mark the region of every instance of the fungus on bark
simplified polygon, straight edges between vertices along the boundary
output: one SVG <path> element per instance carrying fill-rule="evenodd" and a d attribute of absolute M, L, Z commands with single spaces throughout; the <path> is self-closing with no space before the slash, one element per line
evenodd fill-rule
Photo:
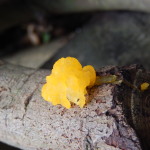
<path fill-rule="evenodd" d="M 96 78 L 96 74 L 95 69 L 91 66 L 90 65 L 83 67 L 82 66 L 76 58 L 70 57 L 66 57 L 68 58 L 62 58 L 57 61 L 54 65 L 52 71 L 50 75 L 46 77 L 46 83 L 42 88 L 42 96 L 45 100 L 50 102 L 54 105 L 60 104 L 68 109 L 70 108 L 72 103 L 74 103 L 80 106 L 81 108 L 86 104 L 87 100 L 86 101 L 87 89 L 88 87 L 92 87 L 95 83 Z"/>

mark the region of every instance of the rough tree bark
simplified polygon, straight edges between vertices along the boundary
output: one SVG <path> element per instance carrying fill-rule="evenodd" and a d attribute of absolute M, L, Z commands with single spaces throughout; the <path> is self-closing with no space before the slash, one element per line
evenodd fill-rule
<path fill-rule="evenodd" d="M 50 72 L 46 70 L 35 70 L 7 64 L 1 62 L 0 69 L 0 141 L 4 142 L 22 149 L 32 150 L 36 149 L 63 150 L 61 149 L 70 150 L 138 150 L 142 149 L 137 134 L 143 139 L 142 143 L 145 149 L 148 148 L 149 134 L 148 136 L 149 126 L 149 95 L 149 91 L 142 92 L 137 89 L 141 83 L 145 81 L 150 82 L 150 75 L 143 70 L 142 68 L 135 65 L 127 67 L 117 68 L 119 67 L 107 67 L 100 69 L 97 73 L 97 75 L 106 75 L 113 74 L 117 75 L 119 80 L 123 80 L 123 82 L 119 84 L 105 84 L 93 87 L 90 92 L 91 102 L 87 106 L 82 109 L 76 106 L 68 110 L 60 106 L 53 106 L 41 98 L 40 91 L 41 87 L 45 81 L 45 76 L 49 74 Z M 139 106 L 141 102 L 142 97 L 142 107 Z"/>

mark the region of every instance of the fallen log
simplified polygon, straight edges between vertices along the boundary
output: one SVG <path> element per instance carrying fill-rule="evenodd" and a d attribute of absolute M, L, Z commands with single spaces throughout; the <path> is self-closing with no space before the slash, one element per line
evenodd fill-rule
<path fill-rule="evenodd" d="M 107 0 L 94 0 L 96 1 L 88 0 L 56 0 L 42 0 L 44 1 L 36 0 L 31 0 L 28 2 L 33 3 L 34 6 L 38 6 L 38 7 L 50 12 L 57 13 L 70 13 L 81 12 L 98 11 L 104 11 L 121 10 L 137 11 L 142 12 L 150 12 L 150 1 L 148 0 L 128 0 L 124 1 L 118 0 L 113 1 Z"/>
<path fill-rule="evenodd" d="M 124 67 L 120 67 L 111 66 L 100 69 L 97 73 L 97 75 L 104 76 L 113 74 L 116 75 L 119 80 L 115 83 L 109 83 L 94 87 L 90 90 L 89 94 L 91 101 L 82 109 L 76 106 L 70 109 L 66 109 L 61 106 L 53 106 L 49 103 L 43 100 L 41 96 L 41 87 L 45 81 L 45 76 L 49 74 L 49 71 L 45 70 L 36 70 L 8 64 L 1 62 L 0 65 L 0 141 L 22 149 L 31 150 L 37 149 L 46 150 L 92 150 L 133 150 L 148 149 L 150 146 L 149 142 L 150 138 L 149 133 L 150 129 L 150 125 L 149 121 L 150 117 L 149 100 L 150 100 L 149 89 L 142 92 L 138 89 L 142 82 L 150 82 L 150 74 L 146 72 L 142 67 L 135 65 Z"/>
<path fill-rule="evenodd" d="M 0 0 L 0 16 L 1 20 L 0 25 L 0 30 L 1 32 L 7 29 L 17 25 L 17 24 L 29 21 L 36 18 L 38 14 L 49 13 L 57 14 L 74 13 L 88 12 L 105 11 L 116 11 L 120 10 L 125 11 L 129 11 L 142 12 L 149 13 L 150 11 L 150 1 L 148 0 L 125 0 L 127 1 L 117 0 L 113 1 L 109 0 L 94 0 L 96 1 L 90 0 L 41 0 L 28 0 L 24 1 L 14 0 L 12 1 L 8 0 L 4 1 L 4 0 L 1 2 Z"/>

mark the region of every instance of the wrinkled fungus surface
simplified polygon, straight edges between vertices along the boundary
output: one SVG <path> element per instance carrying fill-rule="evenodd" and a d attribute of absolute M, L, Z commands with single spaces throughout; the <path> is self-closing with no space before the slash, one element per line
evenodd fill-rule
<path fill-rule="evenodd" d="M 76 58 L 70 57 L 66 57 L 68 58 L 62 58 L 57 61 L 54 65 L 52 71 L 50 75 L 46 77 L 46 83 L 42 88 L 42 96 L 45 100 L 50 102 L 54 105 L 60 104 L 68 109 L 71 107 L 71 103 L 74 103 L 78 105 L 82 108 L 85 104 L 86 103 L 87 87 L 92 87 L 95 83 L 96 78 L 96 74 L 95 69 L 91 66 L 90 65 L 83 67 L 82 66 Z"/>

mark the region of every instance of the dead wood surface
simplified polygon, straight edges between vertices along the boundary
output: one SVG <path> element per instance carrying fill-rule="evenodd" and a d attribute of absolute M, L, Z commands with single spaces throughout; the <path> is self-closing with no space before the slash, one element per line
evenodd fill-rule
<path fill-rule="evenodd" d="M 0 69 L 0 137 L 0 141 L 17 147 L 22 149 L 31 150 L 39 149 L 44 150 L 63 150 L 61 149 L 70 150 L 140 150 L 141 148 L 139 140 L 134 130 L 129 124 L 133 125 L 134 128 L 137 121 L 132 119 L 132 114 L 129 103 L 124 103 L 124 98 L 130 99 L 133 91 L 131 87 L 127 86 L 123 83 L 121 85 L 111 84 L 104 84 L 100 86 L 94 86 L 90 92 L 91 102 L 87 106 L 82 109 L 76 106 L 68 110 L 61 106 L 53 106 L 49 103 L 43 100 L 41 96 L 41 88 L 45 81 L 45 76 L 49 74 L 51 71 L 43 70 L 36 70 L 13 65 L 7 64 L 1 62 Z M 138 70 L 143 70 L 135 66 L 120 68 L 111 66 L 103 68 L 98 71 L 99 75 L 115 74 L 121 78 L 125 77 L 130 80 L 135 78 Z M 126 116 L 130 119 L 127 122 Z M 136 128 L 137 132 L 140 128 Z M 145 137 L 145 141 L 149 138 Z"/>

